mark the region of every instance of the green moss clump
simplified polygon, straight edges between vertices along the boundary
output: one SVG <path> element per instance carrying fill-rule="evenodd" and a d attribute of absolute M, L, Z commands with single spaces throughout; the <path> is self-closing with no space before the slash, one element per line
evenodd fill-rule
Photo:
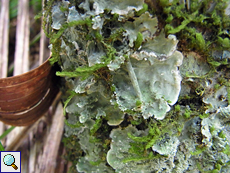
<path fill-rule="evenodd" d="M 65 156 L 64 154 L 64 158 L 68 161 L 70 161 L 74 164 L 73 165 L 70 170 L 70 171 L 74 173 L 77 172 L 75 167 L 77 166 L 75 166 L 77 163 L 79 158 L 82 156 L 83 152 L 81 149 L 80 144 L 79 145 L 78 140 L 76 136 L 74 135 L 72 135 L 68 137 L 63 137 L 62 142 L 64 144 L 66 151 Z M 75 149 L 78 148 L 77 150 Z"/>
<path fill-rule="evenodd" d="M 70 90 L 67 92 L 69 96 L 68 97 L 65 101 L 64 103 L 63 112 L 64 117 L 66 114 L 66 110 L 65 112 L 66 108 L 66 107 L 73 97 L 77 95 L 77 93 L 73 92 L 75 91 Z"/>
<path fill-rule="evenodd" d="M 144 147 L 143 143 L 137 142 L 132 142 L 131 144 L 130 142 L 130 147 L 129 152 L 132 153 L 139 155 L 143 155 L 144 151 L 145 151 L 145 147 Z"/>
<path fill-rule="evenodd" d="M 52 16 L 52 11 L 51 13 L 52 7 L 53 5 L 55 0 L 49 0 L 51 1 L 46 1 L 48 2 L 44 3 L 44 13 L 43 17 L 42 26 L 44 32 L 48 38 L 52 38 L 51 37 L 53 33 L 52 32 L 52 26 L 51 28 L 52 21 L 52 17 L 49 16 Z M 47 29 L 48 27 L 48 31 Z"/>
<path fill-rule="evenodd" d="M 226 145 L 224 150 L 223 153 L 228 155 L 229 157 L 230 155 L 230 146 L 228 145 Z"/>
<path fill-rule="evenodd" d="M 167 34 L 175 34 L 182 40 L 186 41 L 187 49 L 196 49 L 199 53 L 201 52 L 207 55 L 209 46 L 214 46 L 219 49 L 228 48 L 230 47 L 230 42 L 227 34 L 223 33 L 230 25 L 230 20 L 225 14 L 225 9 L 227 5 L 228 1 L 226 0 L 220 1 L 216 1 L 215 7 L 211 9 L 210 8 L 212 1 L 210 0 L 205 0 L 201 1 L 195 0 L 188 3 L 190 3 L 189 7 L 182 3 L 177 0 L 172 1 L 170 4 L 168 0 L 158 1 L 158 8 L 153 10 L 155 10 L 164 24 L 164 28 Z M 208 37 L 204 36 L 204 33 L 208 31 L 212 37 Z"/>
<path fill-rule="evenodd" d="M 196 147 L 196 151 L 192 152 L 191 153 L 190 151 L 191 155 L 196 155 L 200 154 L 208 148 L 204 147 Z"/>
<path fill-rule="evenodd" d="M 136 126 L 141 124 L 143 121 L 143 119 L 142 118 L 138 118 L 140 119 L 132 120 L 130 121 L 132 125 Z"/>
<path fill-rule="evenodd" d="M 219 173 L 219 170 L 217 169 L 213 169 L 212 171 L 211 169 L 211 173 Z"/>
<path fill-rule="evenodd" d="M 143 41 L 143 36 L 139 31 L 137 37 L 137 38 L 135 42 L 135 48 L 138 49 L 141 45 Z"/>
<path fill-rule="evenodd" d="M 209 114 L 207 113 L 208 114 L 204 113 L 202 114 L 201 114 L 198 116 L 202 119 L 209 117 Z"/>
<path fill-rule="evenodd" d="M 214 87 L 216 90 L 220 88 L 220 84 L 215 84 Z"/>
<path fill-rule="evenodd" d="M 223 131 L 220 131 L 218 134 L 219 137 L 225 139 L 226 137 Z"/>
<path fill-rule="evenodd" d="M 227 90 L 227 92 L 228 104 L 230 104 L 230 87 L 228 85 Z"/>
<path fill-rule="evenodd" d="M 114 43 L 113 42 L 120 39 L 121 37 L 122 39 L 122 34 L 126 31 L 122 28 L 117 29 L 114 33 L 112 33 L 108 39 L 107 38 L 108 42 Z"/>
<path fill-rule="evenodd" d="M 139 100 L 136 101 L 136 106 L 138 107 L 143 103 Z"/>
<path fill-rule="evenodd" d="M 156 122 L 152 122 L 148 123 L 149 133 L 147 136 L 139 137 L 137 137 L 129 133 L 128 132 L 128 137 L 132 139 L 132 140 L 136 142 L 140 142 L 144 143 L 145 147 L 146 150 L 153 146 L 157 141 L 161 140 L 166 133 L 170 134 L 172 133 L 171 128 L 177 123 L 174 123 L 174 121 L 170 119 L 165 119 L 167 120 Z M 168 122 L 168 121 L 171 121 L 170 126 Z"/>
<path fill-rule="evenodd" d="M 63 6 L 60 6 L 60 10 L 63 12 L 69 11 L 67 10 L 69 9 Z"/>
<path fill-rule="evenodd" d="M 206 44 L 204 39 L 201 33 L 196 33 L 195 37 L 196 35 L 196 42 L 197 42 L 199 47 L 201 50 L 205 50 L 206 48 Z"/>
<path fill-rule="evenodd" d="M 212 134 L 215 130 L 215 127 L 213 126 L 209 129 L 211 134 L 214 135 Z"/>
<path fill-rule="evenodd" d="M 192 111 L 187 109 L 186 108 L 184 115 L 185 118 L 190 118 L 191 114 Z"/>
<path fill-rule="evenodd" d="M 148 10 L 148 6 L 145 2 L 143 5 L 143 8 L 135 13 L 136 16 L 142 16 L 140 15 L 144 13 Z"/>
<path fill-rule="evenodd" d="M 110 88 L 112 92 L 115 92 L 116 88 L 113 84 Z"/>
<path fill-rule="evenodd" d="M 74 128 L 78 128 L 82 126 L 84 125 L 79 122 L 75 123 L 77 124 L 72 124 L 67 121 L 69 120 L 64 119 L 66 120 L 64 120 L 66 125 L 74 129 Z"/>
<path fill-rule="evenodd" d="M 176 105 L 175 107 L 175 111 L 178 112 L 180 111 L 180 105 Z"/>
<path fill-rule="evenodd" d="M 93 135 L 94 135 L 101 126 L 102 124 L 102 118 L 99 118 L 99 120 L 98 118 L 93 126 L 90 130 L 90 134 Z"/>

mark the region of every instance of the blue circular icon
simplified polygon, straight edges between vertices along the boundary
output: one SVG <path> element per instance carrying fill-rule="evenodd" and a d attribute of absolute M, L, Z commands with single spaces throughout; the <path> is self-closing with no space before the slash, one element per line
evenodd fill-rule
<path fill-rule="evenodd" d="M 15 161 L 14 156 L 10 154 L 6 154 L 8 155 L 5 155 L 3 159 L 4 163 L 8 166 L 11 166 Z"/>

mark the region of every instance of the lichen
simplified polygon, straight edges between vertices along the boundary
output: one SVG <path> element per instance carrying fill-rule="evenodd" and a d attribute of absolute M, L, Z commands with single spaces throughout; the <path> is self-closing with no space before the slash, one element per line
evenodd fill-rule
<path fill-rule="evenodd" d="M 157 1 L 142 0 L 134 1 L 130 0 L 126 1 L 114 0 L 110 1 L 100 0 L 72 0 L 63 2 L 46 1 L 44 16 L 48 18 L 43 22 L 49 26 L 46 33 L 50 38 L 52 55 L 51 62 L 59 64 L 61 70 L 55 73 L 64 78 L 63 87 L 64 112 L 66 116 L 65 141 L 72 141 L 76 148 L 65 143 L 74 156 L 71 160 L 78 172 L 132 172 L 136 173 L 165 172 L 179 173 L 188 172 L 227 172 L 230 168 L 230 130 L 229 126 L 230 102 L 229 48 L 230 44 L 228 31 L 229 27 L 229 9 L 225 9 L 227 1 L 196 0 L 192 1 L 167 0 Z"/>
<path fill-rule="evenodd" d="M 126 135 L 130 133 L 133 135 L 141 137 L 147 134 L 147 131 L 141 131 L 132 126 L 127 126 L 124 130 L 120 129 L 115 129 L 111 132 L 110 136 L 112 139 L 111 148 L 108 153 L 107 155 L 107 159 L 108 163 L 116 170 L 114 171 L 123 173 L 128 172 L 134 172 L 136 173 L 141 172 L 148 173 L 156 171 L 165 170 L 169 171 L 173 169 L 173 164 L 171 165 L 166 163 L 164 164 L 162 163 L 166 162 L 171 162 L 173 161 L 173 157 L 168 157 L 170 158 L 155 155 L 155 157 L 152 152 L 153 151 L 149 151 L 144 155 L 146 156 L 140 156 L 136 153 L 132 153 L 134 145 L 136 144 Z M 139 149 L 139 152 L 144 151 L 141 147 L 141 143 L 139 143 L 139 147 L 135 146 Z M 174 143 L 174 141 L 176 146 L 179 142 L 174 140 L 173 138 L 170 142 L 170 143 Z M 166 151 L 167 154 L 174 155 L 172 150 L 170 148 L 170 151 Z M 153 147 L 154 152 L 157 145 Z M 161 148 L 160 150 L 156 149 L 160 152 Z M 158 164 L 160 162 L 163 164 Z"/>

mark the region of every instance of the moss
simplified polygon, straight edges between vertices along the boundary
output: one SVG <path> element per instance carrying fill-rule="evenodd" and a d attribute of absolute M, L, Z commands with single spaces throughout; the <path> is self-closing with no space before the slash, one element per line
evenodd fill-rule
<path fill-rule="evenodd" d="M 178 112 L 180 111 L 180 105 L 179 104 L 175 106 L 175 111 Z"/>
<path fill-rule="evenodd" d="M 140 15 L 144 13 L 148 10 L 148 6 L 145 2 L 143 5 L 143 8 L 135 13 L 136 16 L 142 16 Z"/>
<path fill-rule="evenodd" d="M 130 133 L 127 134 L 129 138 L 137 142 L 148 142 L 151 138 L 151 136 L 138 137 L 134 136 Z"/>
<path fill-rule="evenodd" d="M 86 18 L 85 20 L 85 24 L 90 28 L 92 27 L 92 20 L 90 18 Z"/>
<path fill-rule="evenodd" d="M 64 120 L 66 125 L 72 128 L 78 128 L 82 126 L 84 125 L 79 122 L 75 123 L 77 124 L 73 124 L 69 123 L 66 119 Z"/>
<path fill-rule="evenodd" d="M 119 15 L 120 14 L 114 13 L 111 19 L 112 23 L 114 21 L 118 21 Z"/>
<path fill-rule="evenodd" d="M 94 35 L 98 40 L 100 43 L 103 39 L 103 36 L 101 35 L 99 31 L 95 31 L 94 34 Z"/>
<path fill-rule="evenodd" d="M 61 71 L 63 72 L 58 71 L 57 73 L 56 71 L 56 75 L 62 77 L 68 77 L 72 78 L 77 77 L 87 77 L 90 75 L 88 73 L 86 74 L 74 72 L 68 71 Z"/>
<path fill-rule="evenodd" d="M 214 87 L 217 91 L 220 87 L 220 84 L 215 84 Z"/>
<path fill-rule="evenodd" d="M 196 41 L 198 45 L 201 50 L 205 50 L 206 48 L 206 44 L 204 39 L 201 33 L 196 33 L 195 37 L 196 35 Z"/>
<path fill-rule="evenodd" d="M 70 27 L 78 26 L 79 25 L 83 25 L 87 24 L 89 20 L 92 20 L 88 18 L 89 19 L 83 20 L 74 21 L 67 23 L 63 24 L 62 26 L 56 34 L 53 34 L 50 40 L 51 43 L 53 43 L 57 41 L 61 36 L 66 29 Z"/>
<path fill-rule="evenodd" d="M 72 167 L 71 165 L 70 172 L 73 173 L 77 173 L 76 169 L 76 165 L 78 161 L 78 159 L 82 156 L 83 152 L 80 147 L 80 144 L 79 144 L 77 139 L 75 135 L 72 135 L 67 138 L 68 137 L 63 137 L 62 140 L 63 145 L 64 143 L 65 149 L 66 151 L 64 156 L 65 160 L 72 162 Z M 75 149 L 78 148 L 77 150 Z"/>
<path fill-rule="evenodd" d="M 168 34 L 174 34 L 183 41 L 192 48 L 203 51 L 205 52 L 213 43 L 221 45 L 225 48 L 229 46 L 230 42 L 227 36 L 223 35 L 218 35 L 218 40 L 213 36 L 211 41 L 207 35 L 203 36 L 204 31 L 216 33 L 220 31 L 214 31 L 213 25 L 221 30 L 224 28 L 223 23 L 221 23 L 222 18 L 218 16 L 218 9 L 211 13 L 199 14 L 207 9 L 210 1 L 205 0 L 200 3 L 196 0 L 191 3 L 191 8 L 187 10 L 184 4 L 178 5 L 179 1 L 175 0 L 170 4 L 168 0 L 156 1 L 162 8 L 164 14 L 159 17 L 166 20 L 158 23 L 164 27 Z M 180 120 L 179 118 L 183 111 L 178 103 L 167 115 L 164 120 L 157 121 L 152 118 L 145 120 L 143 118 L 139 118 L 125 115 L 130 118 L 121 125 L 121 128 L 125 128 L 130 123 L 140 129 L 148 129 L 148 135 L 141 137 L 128 133 L 128 137 L 134 141 L 130 143 L 129 156 L 122 161 L 125 163 L 133 161 L 142 161 L 164 157 L 149 150 L 158 141 L 164 139 L 165 134 L 172 134 L 177 135 L 177 129 L 179 134 L 182 132 L 184 124 L 182 122 L 191 117 L 198 116 L 202 119 L 207 118 L 209 114 L 198 114 L 199 112 L 203 112 L 204 106 L 199 106 L 199 111 L 192 111 L 197 109 L 196 103 L 194 103 L 193 98 L 198 96 L 192 96 L 190 95 L 180 102 L 181 106 L 190 105 L 191 110 L 186 109 L 183 117 Z M 65 77 L 81 77 L 82 80 L 86 78 L 90 75 L 93 75 L 101 79 L 104 76 L 98 73 L 107 66 L 108 62 L 115 59 L 119 53 L 114 46 L 114 42 L 124 40 L 124 29 L 122 28 L 115 30 L 108 36 L 104 36 L 104 33 L 92 29 L 92 22 L 91 18 L 88 18 L 84 21 L 65 23 L 59 31 L 54 31 L 54 33 L 51 37 L 51 43 L 54 45 L 52 62 L 58 62 L 61 43 L 60 38 L 67 28 L 72 27 L 81 27 L 88 31 L 86 39 L 93 40 L 102 44 L 106 54 L 102 59 L 103 62 L 92 67 L 82 66 L 75 69 L 70 69 L 61 72 L 57 72 L 57 75 Z M 103 150 L 109 150 L 111 142 L 108 136 L 113 127 L 109 127 L 106 123 L 106 128 L 102 118 L 96 120 L 90 131 L 90 142 L 98 142 L 103 143 Z M 105 11 L 106 15 L 111 16 L 104 24 L 108 24 L 116 21 L 117 26 L 123 22 L 119 21 L 118 22 L 119 14 L 110 14 L 109 10 Z M 143 36 L 141 32 L 139 32 L 134 43 L 134 51 L 140 48 L 143 42 L 147 40 L 143 40 Z M 228 64 L 227 60 L 217 61 L 212 58 L 208 59 L 208 61 L 211 66 L 215 68 L 221 65 L 227 65 Z M 194 155 L 198 155 L 205 151 L 206 147 L 197 147 L 195 151 L 190 154 Z M 142 9 L 135 13 L 136 16 L 139 16 L 149 9 L 145 3 Z M 77 128 L 83 125 L 80 123 L 72 124 L 65 120 L 67 127 Z M 205 92 L 204 87 L 197 87 L 195 91 L 198 95 L 202 96 Z M 72 92 L 65 102 L 64 110 L 76 93 L 75 92 Z M 116 91 L 116 87 L 110 84 L 108 88 L 110 94 Z M 195 78 L 194 81 L 198 83 L 198 80 L 202 77 L 194 75 L 192 76 L 186 73 L 186 76 Z M 227 85 L 226 79 L 224 82 L 215 85 L 216 90 L 222 85 Z M 137 112 L 131 109 L 124 111 L 128 114 L 137 114 Z M 93 162 L 89 162 L 93 165 L 99 165 L 103 159 Z M 141 100 L 136 100 L 136 108 L 142 105 Z M 221 164 L 216 164 L 214 170 L 220 170 Z M 212 126 L 209 131 L 212 133 L 216 130 Z M 225 137 L 222 131 L 219 134 L 220 137 Z M 228 145 L 228 149 L 223 151 L 225 153 L 230 153 Z M 120 106 L 116 103 L 115 103 L 114 107 L 116 108 Z M 230 93 L 227 97 L 230 103 Z M 229 26 L 229 24 L 225 21 L 224 25 Z M 108 79 L 108 83 L 111 84 L 111 79 Z M 128 60 L 128 55 L 123 56 Z M 207 57 L 201 57 L 206 60 Z M 219 7 L 217 2 L 216 8 Z M 100 17 L 104 17 L 103 13 Z M 126 54 L 130 54 L 127 50 Z M 107 160 L 105 156 L 103 160 Z"/>
<path fill-rule="evenodd" d="M 213 58 L 209 57 L 207 60 L 207 62 L 215 68 L 221 65 L 221 63 L 217 61 L 216 62 Z"/>
<path fill-rule="evenodd" d="M 178 135 L 179 137 L 184 127 L 184 125 L 179 125 L 181 126 L 177 127 L 178 133 Z"/>
<path fill-rule="evenodd" d="M 137 118 L 139 119 L 133 120 L 130 121 L 132 125 L 136 126 L 141 124 L 143 121 L 143 119 L 141 118 Z"/>
<path fill-rule="evenodd" d="M 65 117 L 66 113 L 66 108 L 68 104 L 72 99 L 73 97 L 77 95 L 77 93 L 73 92 L 75 91 L 70 90 L 66 92 L 69 94 L 69 95 L 67 99 L 65 100 L 63 110 L 63 114 Z"/>
<path fill-rule="evenodd" d="M 44 3 L 44 13 L 43 17 L 42 26 L 44 32 L 49 39 L 52 35 L 52 26 L 51 28 L 52 21 L 52 11 L 51 13 L 52 7 L 53 5 L 55 0 L 49 0 L 51 1 L 46 1 L 48 2 Z M 48 27 L 48 31 L 47 29 Z"/>
<path fill-rule="evenodd" d="M 221 165 L 221 164 L 216 163 L 215 165 L 215 169 L 218 170 L 220 170 L 222 166 Z"/>
<path fill-rule="evenodd" d="M 167 133 L 170 134 L 172 133 L 171 128 L 176 125 L 175 124 L 171 119 L 167 119 L 163 121 L 154 122 L 148 123 L 149 133 L 147 136 L 139 137 L 133 136 L 133 135 L 129 133 L 128 136 L 130 138 L 136 142 L 144 142 L 145 148 L 146 150 L 153 146 L 155 143 L 163 138 L 163 135 Z M 171 121 L 170 125 L 169 122 L 169 121 Z"/>
<path fill-rule="evenodd" d="M 226 145 L 224 150 L 223 153 L 228 155 L 229 157 L 230 155 L 230 146 L 228 145 Z M 230 162 L 229 161 L 229 163 L 230 163 Z"/>
<path fill-rule="evenodd" d="M 91 129 L 90 130 L 90 135 L 94 135 L 101 126 L 102 124 L 102 118 L 98 118 L 100 119 L 97 119 L 95 123 Z"/>
<path fill-rule="evenodd" d="M 213 135 L 214 130 L 215 132 L 215 127 L 213 126 L 209 129 L 211 134 Z"/>
<path fill-rule="evenodd" d="M 141 106 L 142 102 L 139 100 L 136 101 L 136 105 L 137 107 Z"/>
<path fill-rule="evenodd" d="M 185 29 L 185 28 L 190 22 L 190 20 L 186 19 L 188 20 L 184 20 L 181 24 L 181 25 L 175 28 L 171 27 L 171 25 L 166 25 L 166 28 L 165 28 L 168 34 L 175 34 L 179 32 L 184 29 Z"/>
<path fill-rule="evenodd" d="M 171 14 L 170 14 L 165 21 L 166 23 L 170 23 L 173 19 L 173 15 Z"/>
<path fill-rule="evenodd" d="M 226 137 L 223 131 L 220 131 L 218 134 L 219 137 L 225 139 Z"/>
<path fill-rule="evenodd" d="M 196 147 L 196 151 L 192 152 L 189 153 L 192 155 L 199 155 L 200 154 L 208 148 L 205 147 Z"/>
<path fill-rule="evenodd" d="M 61 49 L 60 48 L 61 44 L 61 40 L 57 40 L 54 44 L 53 42 L 52 55 L 52 56 L 49 60 L 50 64 L 52 65 L 57 62 L 59 62 L 59 57 L 60 57 L 59 53 Z"/>
<path fill-rule="evenodd" d="M 117 109 L 119 106 L 119 104 L 117 103 L 114 104 L 114 109 Z"/>
<path fill-rule="evenodd" d="M 202 96 L 204 94 L 205 90 L 205 88 L 201 85 L 195 89 L 196 94 Z"/>
<path fill-rule="evenodd" d="M 139 31 L 137 37 L 137 38 L 134 45 L 135 45 L 135 48 L 138 49 L 141 45 L 143 41 L 143 36 Z"/>
<path fill-rule="evenodd" d="M 227 82 L 227 80 L 223 77 L 222 76 L 217 79 L 219 84 L 221 85 L 225 85 Z"/>
<path fill-rule="evenodd" d="M 68 71 L 56 72 L 56 75 L 62 77 L 81 77 L 83 80 L 92 74 L 96 75 L 97 77 L 97 73 L 94 72 L 98 70 L 101 68 L 105 67 L 106 65 L 106 63 L 103 64 L 97 64 L 93 66 L 89 67 L 79 67 L 74 71 Z"/>
<path fill-rule="evenodd" d="M 111 143 L 111 140 L 107 139 L 106 138 L 103 144 L 103 148 L 105 149 L 108 149 Z"/>
<path fill-rule="evenodd" d="M 196 165 L 198 169 L 201 173 L 204 173 L 205 172 L 202 168 L 201 164 L 200 164 L 198 161 Z"/>
<path fill-rule="evenodd" d="M 42 12 L 40 12 L 36 15 L 35 15 L 34 19 L 37 20 L 43 17 L 43 16 Z"/>
<path fill-rule="evenodd" d="M 125 31 L 123 28 L 121 28 L 117 29 L 114 33 L 111 34 L 107 40 L 109 41 L 107 42 L 113 42 L 122 38 L 123 34 Z"/>
<path fill-rule="evenodd" d="M 187 109 L 186 108 L 184 115 L 184 117 L 188 119 L 189 117 L 190 119 L 191 113 L 192 111 Z"/>
<path fill-rule="evenodd" d="M 112 92 L 115 92 L 116 91 L 116 87 L 113 85 L 112 84 L 110 88 Z"/>
<path fill-rule="evenodd" d="M 160 6 L 164 7 L 163 8 L 168 6 L 169 2 L 169 0 L 160 0 L 159 2 Z"/>
<path fill-rule="evenodd" d="M 209 113 L 205 114 L 207 113 L 202 113 L 204 114 L 200 114 L 199 117 L 202 119 L 209 117 Z"/>
<path fill-rule="evenodd" d="M 210 11 L 210 6 L 211 0 L 197 1 L 199 0 L 190 1 L 190 8 L 186 7 L 185 3 L 181 3 L 177 0 L 172 1 L 170 4 L 168 0 L 163 1 L 158 1 L 158 8 L 157 8 L 159 19 L 162 19 L 162 23 L 164 24 L 164 28 L 167 34 L 176 34 L 182 40 L 186 40 L 188 49 L 194 49 L 199 53 L 208 55 L 208 50 L 207 48 L 211 46 L 217 48 L 223 49 L 224 48 L 229 48 L 230 44 L 230 40 L 226 34 L 222 34 L 224 30 L 228 28 L 230 24 L 230 18 L 226 17 L 224 9 L 226 8 L 227 4 L 227 0 L 221 1 L 217 1 L 214 8 Z M 204 35 L 202 34 L 208 31 L 212 37 L 207 37 L 204 41 Z M 164 15 L 163 17 L 162 12 Z"/>
<path fill-rule="evenodd" d="M 60 10 L 63 12 L 69 11 L 67 10 L 69 9 L 63 6 L 60 6 Z"/>
<path fill-rule="evenodd" d="M 130 109 L 126 109 L 124 112 L 130 115 L 137 113 L 135 111 Z"/>
<path fill-rule="evenodd" d="M 93 136 L 90 136 L 89 142 L 92 143 L 101 143 L 102 141 L 102 139 L 97 138 Z"/>
<path fill-rule="evenodd" d="M 230 106 L 230 87 L 228 85 L 227 89 L 227 93 L 228 103 Z"/>
<path fill-rule="evenodd" d="M 100 164 L 100 163 L 104 161 L 100 160 L 97 160 L 99 161 L 89 161 L 89 162 L 92 166 L 96 166 Z"/>
<path fill-rule="evenodd" d="M 209 172 L 211 173 L 219 173 L 219 170 L 218 169 L 214 169 Z"/>
<path fill-rule="evenodd" d="M 145 151 L 145 147 L 144 147 L 143 143 L 137 142 L 132 142 L 131 141 L 130 146 L 129 152 L 135 154 L 139 155 L 143 155 Z"/>
<path fill-rule="evenodd" d="M 218 40 L 217 40 L 219 44 L 225 48 L 230 48 L 230 42 L 229 38 L 224 38 L 224 39 L 220 37 L 218 37 Z"/>
<path fill-rule="evenodd" d="M 105 61 L 106 65 L 112 60 L 114 60 L 115 55 L 117 52 L 115 48 L 110 44 L 103 42 L 102 42 L 105 47 L 107 52 L 106 53 L 106 60 Z"/>

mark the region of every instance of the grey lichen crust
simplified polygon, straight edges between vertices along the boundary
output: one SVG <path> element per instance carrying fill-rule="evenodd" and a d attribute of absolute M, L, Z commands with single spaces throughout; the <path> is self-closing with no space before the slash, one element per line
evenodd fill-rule
<path fill-rule="evenodd" d="M 58 31 L 65 15 L 68 22 L 76 22 L 81 19 L 92 18 L 91 24 L 86 31 L 79 26 L 66 28 L 61 37 L 61 51 L 62 69 L 67 72 L 70 69 L 77 69 L 80 73 L 82 67 L 100 69 L 99 67 L 103 67 L 106 71 L 110 70 L 111 80 L 108 84 L 114 90 L 109 92 L 100 79 L 96 79 L 96 75 L 90 75 L 84 79 L 79 77 L 71 81 L 74 91 L 78 94 L 83 94 L 76 96 L 79 100 L 73 103 L 75 106 L 68 105 L 67 112 L 81 114 L 80 121 L 82 123 L 89 119 L 95 118 L 98 113 L 98 109 L 102 109 L 109 125 L 119 125 L 125 113 L 132 111 L 134 115 L 142 116 L 146 119 L 153 116 L 157 119 L 164 119 L 165 115 L 170 109 L 170 105 L 175 104 L 179 96 L 181 79 L 178 68 L 182 63 L 183 55 L 176 50 L 177 41 L 174 35 L 170 35 L 167 39 L 162 32 L 159 36 L 154 36 L 157 26 L 157 19 L 147 12 L 145 12 L 138 17 L 134 13 L 142 8 L 143 2 L 135 2 L 129 1 L 120 4 L 116 1 L 111 1 L 106 5 L 100 1 L 91 2 L 94 10 L 88 8 L 89 2 L 87 1 L 82 3 L 78 6 L 88 10 L 83 14 L 78 13 L 74 7 L 70 5 L 68 13 L 61 14 L 59 7 L 61 4 L 53 7 L 53 22 L 52 27 Z M 104 15 L 104 10 L 108 10 L 112 4 L 116 8 Z M 114 14 L 118 15 L 116 21 L 110 21 Z M 117 105 L 116 109 L 110 113 L 113 105 Z M 101 40 L 97 40 L 97 37 L 108 37 Z M 80 107 L 78 102 L 86 102 Z M 88 40 L 81 37 L 92 37 Z M 133 18 L 134 22 L 129 22 L 130 18 Z M 113 115 L 114 111 L 117 113 L 116 117 Z M 69 108 L 71 107 L 76 109 L 74 110 Z M 119 21 L 121 17 L 123 21 Z M 113 39 L 112 42 L 108 39 Z M 108 25 L 114 25 L 113 27 Z"/>
<path fill-rule="evenodd" d="M 65 78 L 64 112 L 68 114 L 66 121 L 65 137 L 70 139 L 78 146 L 76 154 L 76 171 L 88 173 L 93 172 L 149 173 L 156 172 L 179 173 L 188 172 L 195 173 L 208 171 L 213 172 L 228 172 L 230 160 L 229 132 L 230 96 L 230 83 L 224 78 L 230 78 L 228 74 L 221 70 L 217 73 L 213 66 L 196 53 L 187 51 L 184 56 L 177 49 L 178 40 L 175 35 L 166 35 L 164 30 L 160 28 L 157 17 L 152 12 L 148 11 L 148 7 L 143 0 L 113 0 L 109 1 L 103 0 L 63 0 L 52 5 L 52 28 L 54 33 L 51 39 L 53 56 L 53 60 L 58 62 L 61 68 L 57 75 Z M 228 59 L 228 50 L 223 50 L 224 57 Z"/>

